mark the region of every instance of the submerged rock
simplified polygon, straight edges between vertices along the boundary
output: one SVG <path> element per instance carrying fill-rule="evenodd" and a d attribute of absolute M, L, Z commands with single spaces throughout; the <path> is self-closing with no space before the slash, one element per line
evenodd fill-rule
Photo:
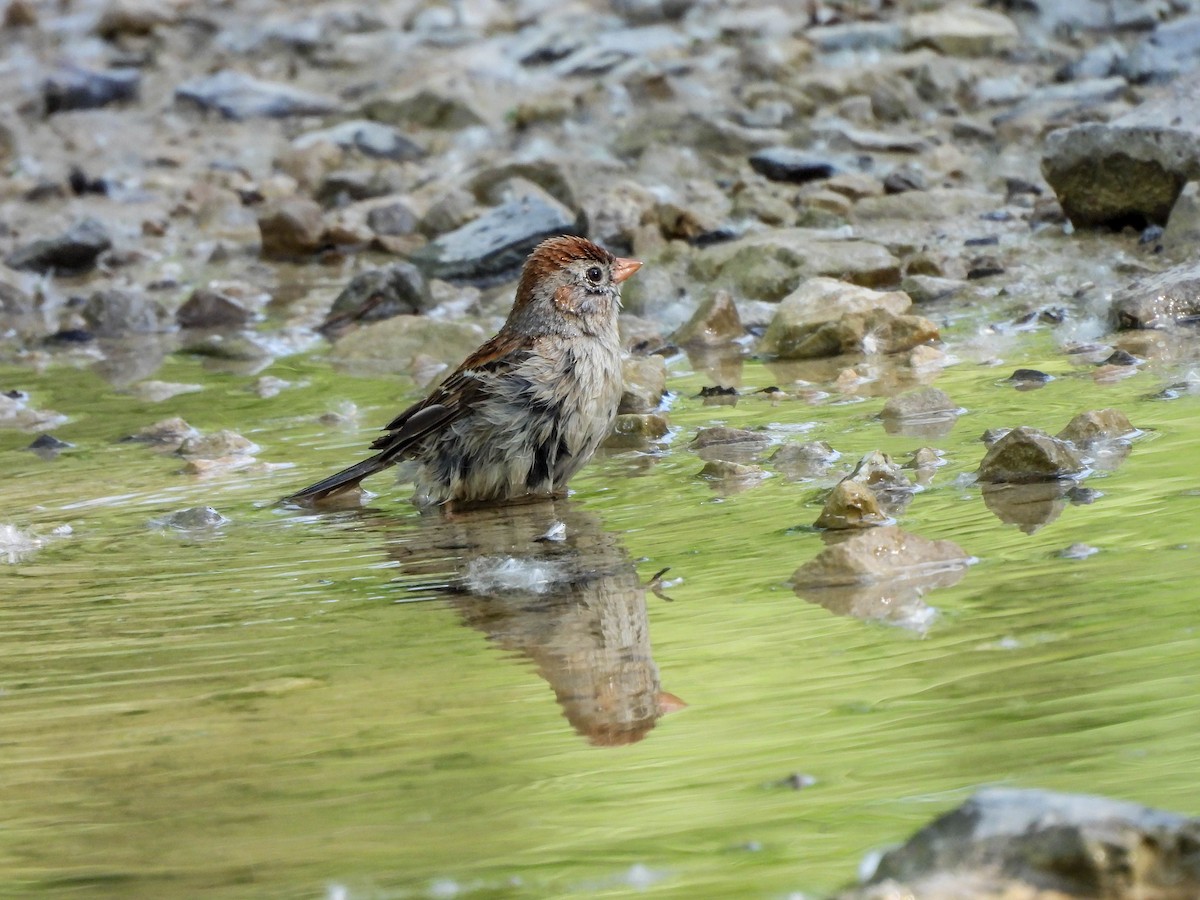
<path fill-rule="evenodd" d="M 138 431 L 122 440 L 126 441 L 151 444 L 165 449 L 176 450 L 185 442 L 199 437 L 200 432 L 178 416 L 162 420 L 138 430 Z"/>
<path fill-rule="evenodd" d="M 44 273 L 53 271 L 78 272 L 92 268 L 100 254 L 112 247 L 112 241 L 103 224 L 92 218 L 85 218 L 59 236 L 35 241 L 14 250 L 5 260 L 6 264 L 14 269 Z"/>
<path fill-rule="evenodd" d="M 177 453 L 186 458 L 212 460 L 229 456 L 251 456 L 260 449 L 255 443 L 234 431 L 225 429 L 211 434 L 185 437 Z"/>
<path fill-rule="evenodd" d="M 1084 464 L 1068 443 L 1031 427 L 1021 426 L 1010 431 L 992 445 L 983 459 L 977 472 L 977 479 L 982 482 L 1022 484 L 1067 478 L 1084 471 Z"/>
<path fill-rule="evenodd" d="M 711 426 L 700 429 L 689 444 L 689 449 L 696 451 L 700 457 L 706 460 L 720 460 L 747 463 L 755 459 L 770 443 L 770 435 L 764 432 L 723 426 Z"/>
<path fill-rule="evenodd" d="M 921 829 L 903 845 L 884 854 L 865 886 L 838 894 L 839 900 L 875 900 L 903 896 L 940 900 L 970 900 L 1001 897 L 1110 898 L 1156 897 L 1160 900 L 1182 900 L 1200 895 L 1200 820 L 1103 797 L 1021 788 L 991 788 L 979 791 L 962 805 Z"/>
<path fill-rule="evenodd" d="M 770 462 L 789 479 L 796 480 L 816 478 L 823 476 L 829 468 L 841 455 L 826 442 L 820 441 L 791 443 L 780 446 L 770 458 Z"/>
<path fill-rule="evenodd" d="M 981 494 L 985 507 L 1004 524 L 1014 525 L 1027 534 L 1032 534 L 1059 517 L 1068 503 L 1074 483 L 1068 480 L 1051 480 L 1030 483 L 986 482 L 982 484 Z"/>
<path fill-rule="evenodd" d="M 880 414 L 885 430 L 890 434 L 900 434 L 936 438 L 949 433 L 958 418 L 959 409 L 945 392 L 933 387 L 921 387 L 890 398 L 884 405 Z"/>
<path fill-rule="evenodd" d="M 261 117 L 278 118 L 312 115 L 328 115 L 336 112 L 340 106 L 335 98 L 303 91 L 288 85 L 261 80 L 237 71 L 226 69 L 212 75 L 190 80 L 178 86 L 175 93 L 177 99 L 195 104 L 203 109 L 212 109 L 231 119 L 238 120 Z"/>
<path fill-rule="evenodd" d="M 660 441 L 668 436 L 670 429 L 669 420 L 659 413 L 631 413 L 618 415 L 608 436 L 603 443 L 604 448 L 620 450 L 627 449 L 643 449 L 649 444 Z"/>
<path fill-rule="evenodd" d="M 152 520 L 150 524 L 154 527 L 162 529 L 172 529 L 184 531 L 211 530 L 227 524 L 230 520 L 211 506 L 187 508 L 170 514 L 159 519 Z"/>
<path fill-rule="evenodd" d="M 790 582 L 799 597 L 823 606 L 836 614 L 886 622 L 919 631 L 926 630 L 936 614 L 921 598 L 931 590 L 957 583 L 974 560 L 961 547 L 950 541 L 933 541 L 905 532 L 896 526 L 887 525 L 861 532 L 828 547 L 794 572 Z"/>
<path fill-rule="evenodd" d="M 430 277 L 448 280 L 485 281 L 514 276 L 519 271 L 530 251 L 542 240 L 560 234 L 580 234 L 581 230 L 575 213 L 548 195 L 540 193 L 530 193 L 492 208 L 474 220 L 446 234 L 412 254 L 410 260 Z"/>

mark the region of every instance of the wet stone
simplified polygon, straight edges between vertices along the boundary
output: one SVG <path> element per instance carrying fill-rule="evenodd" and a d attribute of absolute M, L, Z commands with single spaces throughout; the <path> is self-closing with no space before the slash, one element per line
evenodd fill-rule
<path fill-rule="evenodd" d="M 838 355 L 842 353 L 867 349 L 877 352 L 894 352 L 912 347 L 938 333 L 932 323 L 907 337 L 917 339 L 909 344 L 900 325 L 906 319 L 920 319 L 902 315 L 912 305 L 908 296 L 900 292 L 882 292 L 830 278 L 810 278 L 781 301 L 759 347 L 760 352 L 782 358 L 799 359 Z"/>
<path fill-rule="evenodd" d="M 1200 895 L 1199 820 L 1104 797 L 1008 787 L 985 789 L 915 833 L 905 844 L 884 854 L 865 886 L 838 894 L 838 900 L 871 900 L 885 896 L 936 897 L 950 896 L 991 897 L 1145 897 L 1182 898 Z M 947 885 L 970 886 L 965 893 L 945 889 Z"/>
<path fill-rule="evenodd" d="M 744 330 L 737 308 L 729 292 L 718 290 L 701 302 L 692 316 L 673 336 L 673 342 L 682 347 L 712 347 L 726 345 L 743 336 Z"/>
<path fill-rule="evenodd" d="M 904 463 L 902 467 L 908 469 L 921 469 L 937 467 L 944 465 L 945 461 L 937 450 L 929 447 L 923 447 L 913 451 L 910 459 Z"/>
<path fill-rule="evenodd" d="M 355 371 L 412 373 L 417 362 L 424 357 L 450 364 L 458 364 L 478 347 L 488 335 L 475 324 L 434 320 L 423 316 L 399 315 L 380 321 L 366 322 L 339 338 L 332 348 L 331 357 L 335 363 Z"/>
<path fill-rule="evenodd" d="M 662 356 L 627 357 L 622 363 L 622 372 L 624 385 L 619 407 L 619 413 L 638 413 L 651 412 L 659 406 L 666 391 L 667 370 L 665 361 Z"/>
<path fill-rule="evenodd" d="M 767 476 L 761 467 L 723 459 L 707 460 L 699 475 L 704 478 L 719 481 L 757 481 Z"/>
<path fill-rule="evenodd" d="M 414 212 L 403 202 L 398 201 L 374 207 L 366 214 L 366 223 L 375 234 L 397 236 L 412 234 L 417 229 L 417 218 Z"/>
<path fill-rule="evenodd" d="M 62 440 L 48 433 L 43 433 L 33 440 L 25 449 L 32 452 L 40 458 L 49 461 L 54 459 L 64 450 L 74 448 L 74 444 Z"/>
<path fill-rule="evenodd" d="M 617 415 L 609 435 L 602 445 L 609 449 L 641 449 L 647 445 L 661 440 L 669 434 L 670 427 L 668 419 L 664 416 L 656 413 L 630 414 Z"/>
<path fill-rule="evenodd" d="M 161 529 L 171 529 L 184 531 L 207 530 L 218 528 L 229 523 L 229 519 L 212 507 L 193 507 L 177 511 L 159 519 L 152 520 L 150 524 L 154 527 Z"/>
<path fill-rule="evenodd" d="M 1173 325 L 1200 322 L 1200 263 L 1191 262 L 1175 266 L 1161 273 L 1138 280 L 1114 294 L 1109 313 L 1109 322 L 1119 329 L 1164 328 Z"/>
<path fill-rule="evenodd" d="M 216 110 L 227 118 L 237 120 L 262 117 L 273 118 L 314 115 L 328 115 L 336 112 L 340 106 L 335 98 L 311 93 L 282 84 L 265 81 L 231 70 L 224 70 L 212 75 L 190 80 L 178 86 L 175 91 L 176 99 L 194 104 L 203 109 Z"/>
<path fill-rule="evenodd" d="M 547 195 L 529 194 L 490 209 L 474 220 L 442 236 L 414 253 L 410 258 L 428 277 L 454 281 L 489 281 L 513 276 L 519 271 L 530 251 L 545 238 L 561 234 L 581 234 L 576 214 Z"/>
<path fill-rule="evenodd" d="M 173 450 L 177 449 L 186 441 L 198 438 L 200 433 L 179 416 L 167 419 L 162 420 L 141 429 L 122 440 L 129 442 L 145 443 Z"/>
<path fill-rule="evenodd" d="M 881 413 L 882 418 L 917 420 L 955 418 L 959 409 L 945 392 L 937 388 L 924 387 L 908 391 L 888 399 L 883 406 Z"/>
<path fill-rule="evenodd" d="M 1014 370 L 1008 380 L 1018 387 L 1018 389 L 1024 386 L 1041 386 L 1053 380 L 1053 376 L 1039 370 L 1023 368 Z"/>
<path fill-rule="evenodd" d="M 1077 542 L 1059 550 L 1055 554 L 1056 557 L 1072 560 L 1081 560 L 1086 559 L 1099 552 L 1098 548 L 1079 542 Z"/>
<path fill-rule="evenodd" d="M 721 426 L 711 426 L 700 429 L 690 443 L 690 448 L 694 450 L 701 450 L 716 446 L 733 445 L 748 445 L 760 449 L 770 444 L 770 436 L 764 432 Z"/>
<path fill-rule="evenodd" d="M 189 458 L 211 460 L 232 456 L 250 456 L 258 451 L 259 447 L 247 438 L 231 430 L 222 430 L 211 434 L 187 437 L 182 443 L 178 451 L 179 455 Z"/>
<path fill-rule="evenodd" d="M 368 270 L 355 275 L 334 301 L 329 313 L 320 330 L 324 332 L 336 332 L 350 323 L 379 321 L 399 315 L 414 315 L 429 309 L 433 301 L 428 283 L 418 268 L 408 263 L 399 262 L 382 268 Z"/>
<path fill-rule="evenodd" d="M 88 297 L 81 311 L 84 320 L 93 333 L 100 336 L 120 336 L 132 333 L 155 333 L 165 330 L 169 317 L 162 305 L 156 300 L 136 291 L 117 289 L 95 291 Z"/>
<path fill-rule="evenodd" d="M 1086 448 L 1099 443 L 1126 438 L 1137 432 L 1123 412 L 1112 408 L 1082 412 L 1076 416 L 1057 435 L 1058 439 L 1068 441 L 1080 448 Z"/>
<path fill-rule="evenodd" d="M 92 268 L 100 255 L 113 245 L 105 226 L 93 218 L 85 218 L 59 236 L 35 241 L 17 249 L 6 258 L 5 263 L 13 269 L 45 273 L 53 271 L 78 272 Z"/>
<path fill-rule="evenodd" d="M 123 68 L 95 70 L 73 65 L 61 67 L 48 77 L 43 86 L 43 97 L 47 115 L 65 111 L 95 109 L 115 102 L 136 100 L 140 91 L 141 73 L 137 69 Z"/>
<path fill-rule="evenodd" d="M 770 460 L 774 467 L 790 479 L 796 480 L 822 477 L 840 456 L 826 441 L 813 441 L 813 442 L 791 443 L 781 446 L 771 455 Z"/>
<path fill-rule="evenodd" d="M 1082 472 L 1085 466 L 1068 443 L 1031 427 L 1023 426 L 1013 429 L 992 445 L 981 463 L 977 473 L 978 480 L 984 482 L 1021 484 L 1067 478 Z"/>
<path fill-rule="evenodd" d="M 831 177 L 837 173 L 837 167 L 830 160 L 787 147 L 774 147 L 758 151 L 749 158 L 750 166 L 757 172 L 770 180 L 789 183 L 802 183 Z"/>
<path fill-rule="evenodd" d="M 873 491 L 866 487 L 853 481 L 843 480 L 834 487 L 826 499 L 821 514 L 814 523 L 816 527 L 829 530 L 843 530 L 882 526 L 888 521 Z"/>
<path fill-rule="evenodd" d="M 210 288 L 197 288 L 179 309 L 176 314 L 176 322 L 182 328 L 210 328 L 214 329 L 243 327 L 251 322 L 254 316 L 237 298 Z"/>

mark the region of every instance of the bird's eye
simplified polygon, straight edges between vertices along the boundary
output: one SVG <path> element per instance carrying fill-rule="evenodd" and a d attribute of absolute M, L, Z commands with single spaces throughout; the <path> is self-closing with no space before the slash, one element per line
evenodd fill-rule
<path fill-rule="evenodd" d="M 603 275 L 601 268 L 597 266 L 592 266 L 586 271 L 586 276 L 589 281 L 594 284 L 598 284 L 601 282 Z"/>

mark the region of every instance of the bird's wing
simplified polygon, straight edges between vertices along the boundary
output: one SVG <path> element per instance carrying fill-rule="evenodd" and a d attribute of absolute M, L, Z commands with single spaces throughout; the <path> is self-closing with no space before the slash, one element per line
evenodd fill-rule
<path fill-rule="evenodd" d="M 427 396 L 402 412 L 384 428 L 385 432 L 371 444 L 371 448 L 380 451 L 381 462 L 392 462 L 404 456 L 425 438 L 470 414 L 476 405 L 488 392 L 489 375 L 496 376 L 519 365 L 528 356 L 518 340 L 502 332 L 485 343 L 463 362 L 458 369 Z"/>

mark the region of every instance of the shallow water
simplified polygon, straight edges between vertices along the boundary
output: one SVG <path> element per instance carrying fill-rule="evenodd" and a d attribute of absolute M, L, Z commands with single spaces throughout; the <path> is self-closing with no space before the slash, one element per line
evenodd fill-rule
<path fill-rule="evenodd" d="M 416 388 L 408 381 L 350 378 L 313 359 L 283 359 L 265 371 L 298 384 L 267 400 L 246 391 L 253 376 L 212 373 L 196 358 L 172 357 L 156 378 L 205 386 L 155 405 L 119 392 L 89 368 L 0 369 L 1 386 L 29 390 L 35 404 L 71 416 L 55 433 L 77 445 L 51 462 L 21 451 L 32 435 L 0 430 L 7 471 L 1 520 L 44 536 L 44 547 L 0 571 L 0 895 L 369 897 L 602 895 L 745 896 L 821 895 L 851 881 L 864 854 L 898 840 L 984 783 L 1096 792 L 1194 814 L 1198 811 L 1200 500 L 1194 457 L 1200 434 L 1197 399 L 1147 400 L 1179 373 L 1156 367 L 1106 385 L 1034 334 L 995 367 L 964 360 L 936 380 L 966 411 L 944 438 L 890 436 L 878 422 L 882 388 L 778 402 L 754 393 L 732 407 L 706 406 L 694 395 L 712 380 L 683 357 L 672 362 L 672 442 L 660 453 L 608 452 L 577 477 L 570 501 L 444 519 L 416 514 L 383 476 L 366 510 L 310 514 L 274 507 L 274 499 L 349 461 Z M 795 594 L 787 579 L 825 545 L 812 527 L 824 491 L 870 449 L 900 457 L 931 443 L 947 460 L 902 514 L 900 525 L 929 539 L 953 539 L 978 560 L 956 584 L 927 593 L 917 629 L 838 615 Z M 1119 407 L 1144 431 L 1123 463 L 1084 482 L 1103 495 L 1091 505 L 1064 503 L 1053 521 L 1028 533 L 997 519 L 968 477 L 985 451 L 977 438 L 986 428 L 1027 424 L 1056 432 L 1079 410 Z M 826 439 L 843 455 L 825 478 L 794 481 L 777 473 L 740 492 L 698 477 L 703 461 L 686 445 L 699 426 L 767 426 L 774 442 Z M 172 414 L 206 431 L 232 427 L 262 446 L 256 467 L 205 477 L 181 475 L 179 458 L 117 439 Z M 213 506 L 232 521 L 205 532 L 155 528 L 150 521 L 190 506 Z M 797 372 L 748 362 L 739 375 L 744 390 L 777 384 L 791 391 Z M 1002 380 L 1016 366 L 1039 366 L 1059 377 L 1041 390 L 1020 392 Z M 357 424 L 338 428 L 314 420 L 342 399 L 359 405 Z M 1083 560 L 1055 556 L 1076 541 L 1099 550 Z M 567 540 L 534 542 L 558 521 Z M 816 779 L 799 791 L 787 783 L 793 774 Z M 661 591 L 645 583 L 669 566 Z"/>

